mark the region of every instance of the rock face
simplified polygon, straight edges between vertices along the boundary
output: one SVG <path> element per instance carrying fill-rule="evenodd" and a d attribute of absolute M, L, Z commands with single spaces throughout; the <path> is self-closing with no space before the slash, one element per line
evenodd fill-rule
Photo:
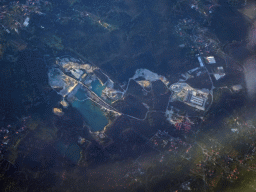
<path fill-rule="evenodd" d="M 61 102 L 60 100 L 60 104 L 65 108 L 67 108 L 69 106 L 68 102 L 67 102 L 63 99 Z"/>
<path fill-rule="evenodd" d="M 64 114 L 64 113 L 61 108 L 53 108 L 53 113 L 58 116 L 63 116 Z"/>
<path fill-rule="evenodd" d="M 238 92 L 242 90 L 243 88 L 241 84 L 236 84 L 238 85 L 234 85 L 231 87 L 233 91 Z"/>

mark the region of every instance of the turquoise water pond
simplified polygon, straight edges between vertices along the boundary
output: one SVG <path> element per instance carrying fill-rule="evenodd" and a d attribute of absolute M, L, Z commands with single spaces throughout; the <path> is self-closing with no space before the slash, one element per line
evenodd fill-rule
<path fill-rule="evenodd" d="M 84 90 L 80 88 L 80 90 L 79 88 L 75 95 L 75 97 L 79 100 L 83 100 L 87 98 L 88 98 L 85 91 Z"/>
<path fill-rule="evenodd" d="M 92 88 L 92 92 L 93 90 L 100 98 L 102 95 L 102 91 L 106 88 L 105 84 L 103 87 L 101 84 L 98 79 L 96 80 L 91 83 Z M 107 98 L 105 99 L 104 99 L 107 103 L 111 104 L 112 102 L 113 101 Z"/>
<path fill-rule="evenodd" d="M 82 101 L 80 101 L 84 99 L 88 97 L 85 94 L 84 90 L 80 89 L 79 89 L 75 95 L 76 98 L 80 100 L 79 102 L 78 100 L 77 100 L 72 103 L 72 106 L 78 110 L 83 116 L 87 124 L 91 127 L 92 131 L 99 131 L 103 130 L 106 125 L 108 124 L 108 120 L 99 106 L 89 99 Z M 91 82 L 92 90 L 99 96 L 101 96 L 102 92 L 102 91 L 105 87 L 101 85 L 99 81 L 98 80 Z"/>
<path fill-rule="evenodd" d="M 102 92 L 105 88 L 105 86 L 102 86 L 98 79 L 96 80 L 91 83 L 92 89 L 92 91 L 96 93 L 100 98 L 102 94 Z"/>

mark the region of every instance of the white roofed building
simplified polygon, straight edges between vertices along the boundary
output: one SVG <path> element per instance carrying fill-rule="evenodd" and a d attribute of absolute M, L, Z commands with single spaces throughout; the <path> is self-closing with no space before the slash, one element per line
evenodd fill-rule
<path fill-rule="evenodd" d="M 215 69 L 213 74 L 216 80 L 218 80 L 222 78 L 226 75 L 224 71 L 224 69 L 221 65 L 220 67 L 218 67 Z"/>
<path fill-rule="evenodd" d="M 213 57 L 215 56 L 207 56 L 209 57 L 205 57 L 205 58 L 207 62 L 207 64 L 215 64 L 216 62 L 215 58 Z"/>

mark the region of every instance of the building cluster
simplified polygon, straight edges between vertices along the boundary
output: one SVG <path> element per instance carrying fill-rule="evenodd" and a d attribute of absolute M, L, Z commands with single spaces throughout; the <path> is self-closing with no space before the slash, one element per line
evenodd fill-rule
<path fill-rule="evenodd" d="M 184 131 L 182 132 L 187 133 L 191 131 L 192 126 L 194 123 L 188 116 L 184 116 L 180 114 L 180 110 L 172 106 L 168 106 L 168 108 L 165 113 L 165 115 L 170 123 L 175 126 L 176 130 L 180 131 Z"/>
<path fill-rule="evenodd" d="M 175 101 L 179 101 L 184 103 L 188 105 L 203 111 L 205 110 L 205 106 L 208 99 L 209 92 L 205 90 L 201 90 L 195 89 L 191 87 L 186 83 L 176 83 L 172 85 L 171 85 L 170 89 L 173 93 L 171 97 L 171 101 L 173 102 Z"/>
<path fill-rule="evenodd" d="M 123 94 L 121 91 L 119 91 L 115 90 L 114 86 L 114 82 L 110 79 L 96 67 L 93 66 L 89 64 L 84 64 L 81 60 L 70 57 L 65 57 L 61 58 L 57 58 L 56 60 L 56 64 L 62 68 L 64 70 L 67 75 L 66 75 L 59 69 L 53 69 L 58 71 L 61 75 L 59 78 L 55 75 L 51 77 L 56 84 L 60 84 L 61 81 L 61 87 L 63 87 L 63 89 L 67 89 L 69 87 L 70 91 L 65 91 L 66 94 L 60 94 L 64 96 L 71 92 L 76 86 L 78 81 L 81 82 L 91 88 L 91 83 L 96 80 L 100 80 L 99 81 L 104 88 L 101 97 L 105 100 L 109 99 L 113 101 L 115 101 L 121 98 Z M 68 83 L 65 79 L 70 81 L 73 82 L 74 86 L 73 85 L 71 89 L 70 83 Z"/>
<path fill-rule="evenodd" d="M 222 78 L 226 75 L 224 70 L 223 66 L 220 65 L 222 64 L 217 63 L 214 57 L 215 56 L 207 56 L 209 57 L 204 57 L 205 62 L 208 66 L 209 64 L 209 67 L 211 70 L 216 81 L 217 80 L 218 80 Z"/>
<path fill-rule="evenodd" d="M 92 74 L 93 72 L 96 68 L 88 64 L 83 64 L 81 60 L 73 58 L 63 57 L 65 58 L 56 58 L 56 64 L 58 65 L 66 71 L 64 72 L 71 73 L 69 74 L 77 80 L 81 80 L 80 81 L 85 79 L 85 78 L 88 74 Z"/>
<path fill-rule="evenodd" d="M 201 107 L 203 106 L 206 100 L 206 98 L 201 97 L 197 96 L 197 92 L 195 91 L 190 91 L 190 92 L 187 97 L 186 101 L 189 102 L 190 102 Z"/>

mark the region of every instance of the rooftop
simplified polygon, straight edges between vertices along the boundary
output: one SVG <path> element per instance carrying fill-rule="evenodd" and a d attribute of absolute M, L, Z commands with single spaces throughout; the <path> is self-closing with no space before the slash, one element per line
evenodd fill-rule
<path fill-rule="evenodd" d="M 224 71 L 224 69 L 221 65 L 220 67 L 218 67 L 214 70 L 214 74 L 213 74 L 216 80 L 218 80 L 226 75 Z"/>
<path fill-rule="evenodd" d="M 215 58 L 213 57 L 215 56 L 207 56 L 209 57 L 205 57 L 205 58 L 207 62 L 207 64 L 215 64 L 216 62 Z"/>

